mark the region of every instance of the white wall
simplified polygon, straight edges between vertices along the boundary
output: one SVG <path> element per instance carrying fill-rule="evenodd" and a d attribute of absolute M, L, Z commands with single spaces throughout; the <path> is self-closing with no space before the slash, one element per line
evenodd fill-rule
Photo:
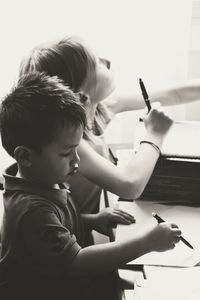
<path fill-rule="evenodd" d="M 192 1 L 192 15 L 191 22 L 190 43 L 189 52 L 188 71 L 188 79 L 199 78 L 200 78 L 200 1 L 194 0 L 196 1 Z M 200 100 L 197 102 L 195 102 L 187 105 L 186 114 L 186 119 L 189 120 L 199 120 L 200 122 Z"/>
<path fill-rule="evenodd" d="M 142 77 L 149 90 L 187 79 L 187 65 L 191 11 L 191 0 L 78 0 L 59 0 L 55 1 L 45 0 L 19 0 L 15 1 L 3 0 L 1 4 L 0 28 L 1 32 L 0 79 L 0 96 L 4 95 L 9 89 L 15 79 L 20 59 L 26 51 L 38 43 L 71 34 L 83 35 L 98 51 L 100 55 L 104 55 L 111 59 L 115 70 L 117 87 L 121 90 L 138 91 L 138 78 Z M 0 150 L 0 170 L 10 163 L 10 159 Z M 127 114 L 125 118 L 122 117 L 122 123 L 125 127 L 127 122 L 137 120 L 138 114 Z M 184 108 L 173 109 L 174 116 L 178 118 L 184 118 Z"/>

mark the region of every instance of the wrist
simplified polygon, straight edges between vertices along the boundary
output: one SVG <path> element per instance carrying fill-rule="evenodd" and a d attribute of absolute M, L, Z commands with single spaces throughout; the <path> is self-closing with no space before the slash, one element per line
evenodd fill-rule
<path fill-rule="evenodd" d="M 142 140 L 141 142 L 140 140 L 140 144 L 147 144 L 151 146 L 157 153 L 160 157 L 161 154 L 161 151 L 159 147 L 154 143 L 150 141 L 146 140 Z"/>
<path fill-rule="evenodd" d="M 143 232 L 143 234 L 139 236 L 138 237 L 136 244 L 135 243 L 134 247 L 139 249 L 139 256 L 140 256 L 144 255 L 153 251 L 153 248 L 151 235 L 150 231 L 146 231 L 148 232 Z"/>
<path fill-rule="evenodd" d="M 96 214 L 81 214 L 81 217 L 84 223 L 87 227 L 92 229 L 94 227 L 95 223 L 95 218 Z"/>
<path fill-rule="evenodd" d="M 155 251 L 155 245 L 152 233 L 152 230 L 151 230 L 147 232 L 146 233 L 144 236 L 144 244 L 146 247 L 146 253 L 148 253 L 154 251 Z"/>
<path fill-rule="evenodd" d="M 153 133 L 147 132 L 143 140 L 149 141 L 153 143 L 159 147 L 160 148 L 161 148 L 164 141 L 164 136 L 162 135 L 157 134 Z"/>

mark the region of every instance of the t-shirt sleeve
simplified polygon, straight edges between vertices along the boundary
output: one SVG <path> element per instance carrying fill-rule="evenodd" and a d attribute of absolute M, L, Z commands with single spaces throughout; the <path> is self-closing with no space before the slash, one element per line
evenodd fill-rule
<path fill-rule="evenodd" d="M 50 208 L 46 207 L 37 207 L 39 208 L 28 211 L 23 217 L 21 221 L 20 227 L 22 239 L 25 251 L 25 258 L 34 270 L 35 271 L 46 276 L 59 276 L 67 272 L 69 266 L 81 248 L 77 242 L 75 236 L 71 233 L 69 229 L 62 225 L 56 213 Z"/>

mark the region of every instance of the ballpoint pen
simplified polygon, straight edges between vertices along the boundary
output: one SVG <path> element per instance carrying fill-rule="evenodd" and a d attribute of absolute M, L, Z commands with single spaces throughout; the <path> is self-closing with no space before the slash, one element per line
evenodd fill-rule
<path fill-rule="evenodd" d="M 152 212 L 152 215 L 158 222 L 159 223 L 165 222 L 163 219 L 154 212 Z M 183 243 L 189 247 L 189 248 L 194 249 L 192 245 L 185 239 L 181 236 L 180 239 Z"/>
<path fill-rule="evenodd" d="M 151 105 L 149 100 L 149 96 L 148 95 L 145 87 L 143 82 L 141 78 L 140 77 L 139 82 L 140 86 L 144 100 L 148 110 L 148 113 L 151 109 Z"/>

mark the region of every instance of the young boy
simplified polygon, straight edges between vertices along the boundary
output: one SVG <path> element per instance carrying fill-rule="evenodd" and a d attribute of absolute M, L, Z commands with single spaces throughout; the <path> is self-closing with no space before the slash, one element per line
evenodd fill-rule
<path fill-rule="evenodd" d="M 83 247 L 83 227 L 74 203 L 71 198 L 68 186 L 64 183 L 78 168 L 79 158 L 77 152 L 77 148 L 81 140 L 86 122 L 85 110 L 78 103 L 77 96 L 59 81 L 56 77 L 52 77 L 39 73 L 30 73 L 20 79 L 16 87 L 2 101 L 0 113 L 0 123 L 2 143 L 7 152 L 16 159 L 16 163 L 8 168 L 4 174 L 5 183 L 4 204 L 5 209 L 2 230 L 2 246 L 0 266 L 1 280 L 0 299 L 43 299 L 71 299 L 111 299 L 109 293 L 101 288 L 97 290 L 98 285 L 109 281 L 110 274 L 120 266 L 137 257 L 151 251 L 163 251 L 173 248 L 180 238 L 181 232 L 175 225 L 163 223 L 157 225 L 149 231 L 124 241 Z M 108 298 L 104 297 L 104 291 Z"/>

